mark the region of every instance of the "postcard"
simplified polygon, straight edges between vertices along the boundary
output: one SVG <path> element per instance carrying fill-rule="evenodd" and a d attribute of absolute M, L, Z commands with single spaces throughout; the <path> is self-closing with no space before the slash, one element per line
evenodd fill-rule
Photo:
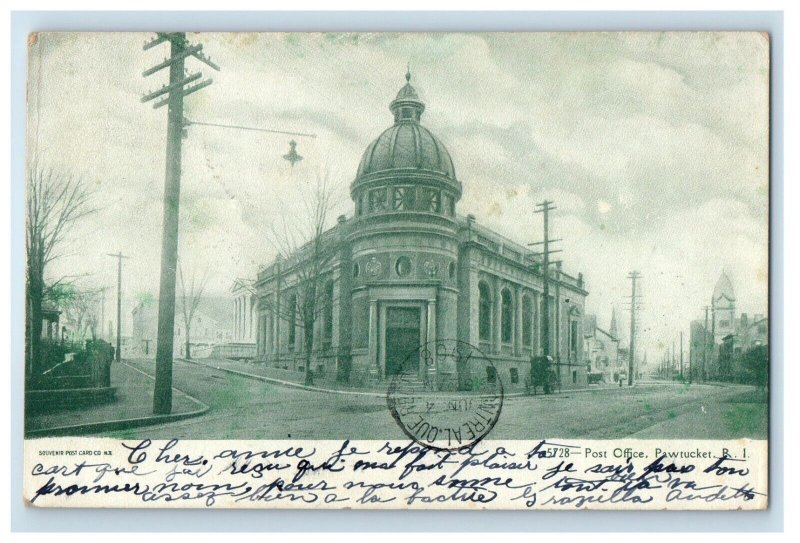
<path fill-rule="evenodd" d="M 28 36 L 25 222 L 15 229 L 25 240 L 25 354 L 25 424 L 23 500 L 31 507 L 188 508 L 758 510 L 768 507 L 769 345 L 769 35 L 756 32 L 323 33 L 40 33 Z"/>

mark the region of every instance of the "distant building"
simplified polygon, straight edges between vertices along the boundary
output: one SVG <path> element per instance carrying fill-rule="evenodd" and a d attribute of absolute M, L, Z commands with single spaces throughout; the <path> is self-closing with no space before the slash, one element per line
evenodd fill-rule
<path fill-rule="evenodd" d="M 239 278 L 235 280 L 231 290 L 234 299 L 233 306 L 233 320 L 234 324 L 233 341 L 241 343 L 251 343 L 255 346 L 258 314 L 258 307 L 256 294 L 253 280 Z"/>
<path fill-rule="evenodd" d="M 732 283 L 727 274 L 723 271 L 717 282 L 712 296 L 711 311 L 711 330 L 715 344 L 720 344 L 723 338 L 731 334 L 736 333 L 735 323 L 736 303 L 736 299 Z"/>
<path fill-rule="evenodd" d="M 42 305 L 42 319 L 40 336 L 42 339 L 53 340 L 61 340 L 60 320 L 61 312 L 54 304 L 46 300 Z"/>
<path fill-rule="evenodd" d="M 233 337 L 233 301 L 229 298 L 204 297 L 200 301 L 192 319 L 189 332 L 191 353 L 193 357 L 207 357 L 215 345 L 231 341 Z M 140 356 L 146 358 L 155 358 L 158 324 L 158 299 L 148 298 L 139 301 L 132 311 L 133 328 L 132 343 L 129 350 L 133 356 Z M 179 297 L 176 304 L 173 346 L 173 356 L 185 356 L 186 344 L 186 326 Z"/>
<path fill-rule="evenodd" d="M 616 321 L 615 312 L 612 311 L 612 317 L 608 332 L 597 325 L 597 319 L 595 315 L 587 315 L 584 321 L 584 353 L 586 357 L 589 383 L 596 382 L 613 383 L 618 382 L 623 374 L 627 374 L 627 370 L 620 356 L 620 341 L 616 334 Z"/>
<path fill-rule="evenodd" d="M 723 338 L 721 343 L 718 347 L 718 371 L 720 379 L 741 382 L 751 381 L 749 373 L 754 370 L 748 367 L 748 353 L 755 351 L 761 351 L 763 347 L 768 346 L 768 320 L 761 315 L 756 315 L 751 321 L 746 314 L 742 314 L 736 326 L 736 333 L 729 334 Z"/>
<path fill-rule="evenodd" d="M 692 378 L 702 380 L 750 381 L 752 377 L 747 361 L 752 359 L 751 353 L 757 351 L 766 357 L 768 341 L 768 319 L 759 313 L 750 318 L 745 312 L 736 319 L 736 298 L 732 282 L 725 272 L 723 271 L 714 289 L 707 327 L 705 319 L 692 321 L 690 329 L 690 359 Z"/>
<path fill-rule="evenodd" d="M 508 389 L 522 389 L 531 367 L 531 357 L 542 353 L 541 321 L 549 319 L 551 353 L 561 386 L 584 386 L 587 380 L 582 327 L 586 294 L 582 274 L 569 275 L 558 264 L 550 269 L 549 314 L 544 316 L 542 258 L 527 247 L 476 223 L 475 217 L 459 215 L 456 209 L 463 190 L 449 153 L 443 143 L 420 123 L 425 106 L 409 81 L 390 104 L 395 122 L 367 147 L 349 191 L 356 208 L 353 218 L 344 218 L 322 236 L 322 242 L 336 251 L 319 282 L 325 296 L 324 310 L 314 325 L 312 359 L 314 373 L 355 375 L 357 379 L 384 380 L 409 367 L 416 369 L 418 378 L 444 387 L 477 379 L 492 381 L 499 376 Z M 258 295 L 258 360 L 273 366 L 303 372 L 305 363 L 303 333 L 297 303 L 298 268 L 309 258 L 301 251 L 286 259 L 273 262 L 260 271 L 255 285 Z M 454 358 L 432 353 L 428 365 L 419 356 L 422 346 L 442 340 L 458 340 L 478 347 L 492 362 L 459 371 Z"/>

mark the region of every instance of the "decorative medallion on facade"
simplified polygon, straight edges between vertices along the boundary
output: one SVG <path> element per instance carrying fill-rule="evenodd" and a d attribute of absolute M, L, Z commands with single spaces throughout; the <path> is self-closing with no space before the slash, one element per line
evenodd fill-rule
<path fill-rule="evenodd" d="M 438 264 L 431 260 L 426 260 L 423 265 L 423 268 L 425 272 L 429 277 L 433 278 L 438 276 L 439 268 Z"/>
<path fill-rule="evenodd" d="M 366 269 L 367 273 L 371 276 L 377 276 L 381 273 L 382 269 L 382 265 L 380 261 L 376 257 L 372 257 L 366 265 Z"/>

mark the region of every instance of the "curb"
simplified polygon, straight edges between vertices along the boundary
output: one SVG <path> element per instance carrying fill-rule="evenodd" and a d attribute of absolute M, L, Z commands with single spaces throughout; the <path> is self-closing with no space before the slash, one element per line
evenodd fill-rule
<path fill-rule="evenodd" d="M 103 432 L 118 431 L 178 421 L 196 417 L 206 413 L 211 409 L 208 405 L 178 389 L 173 387 L 173 390 L 179 392 L 201 407 L 196 410 L 182 413 L 166 415 L 157 415 L 128 419 L 122 419 L 84 424 L 72 425 L 41 429 L 25 432 L 25 438 L 73 436 Z M 145 372 L 122 361 L 121 363 L 153 380 L 154 378 Z"/>

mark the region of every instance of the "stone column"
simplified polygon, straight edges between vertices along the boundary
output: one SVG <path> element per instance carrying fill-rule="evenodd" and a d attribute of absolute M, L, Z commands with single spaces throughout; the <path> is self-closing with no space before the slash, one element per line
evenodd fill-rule
<path fill-rule="evenodd" d="M 279 292 L 274 293 L 273 312 L 273 353 L 277 356 L 280 352 L 280 323 L 281 319 L 280 310 L 280 296 Z"/>
<path fill-rule="evenodd" d="M 502 349 L 502 303 L 501 288 L 499 280 L 496 280 L 494 284 L 494 307 L 492 336 L 493 340 L 492 351 L 495 353 L 500 353 Z"/>
<path fill-rule="evenodd" d="M 370 375 L 376 378 L 380 376 L 380 372 L 378 366 L 378 356 L 377 342 L 378 334 L 378 325 L 377 300 L 373 299 L 370 299 L 369 314 L 369 342 L 368 346 L 369 352 L 369 371 Z"/>
<path fill-rule="evenodd" d="M 327 301 L 333 305 L 330 312 L 332 318 L 331 329 L 331 346 L 338 350 L 339 344 L 340 330 L 341 322 L 340 324 L 342 282 L 341 278 L 342 274 L 342 268 L 338 266 L 334 269 L 333 278 L 333 300 Z"/>
<path fill-rule="evenodd" d="M 262 329 L 259 325 L 256 336 L 255 340 L 256 346 L 256 353 L 257 357 L 263 354 L 266 354 L 266 349 L 265 347 L 266 343 L 262 336 Z M 265 317 L 259 317 L 260 319 Z"/>
<path fill-rule="evenodd" d="M 245 295 L 244 304 L 245 309 L 244 314 L 244 330 L 243 341 L 249 341 L 251 337 L 252 329 L 252 309 L 249 295 Z"/>
<path fill-rule="evenodd" d="M 241 329 L 242 331 L 241 340 L 245 340 L 248 336 L 248 325 L 247 321 L 248 305 L 248 300 L 247 296 L 243 296 L 241 306 Z"/>
<path fill-rule="evenodd" d="M 427 367 L 427 378 L 433 383 L 435 383 L 435 379 L 438 372 L 438 362 L 436 358 L 436 348 L 435 343 L 437 339 L 436 334 L 436 298 L 428 300 L 427 305 L 427 320 L 426 345 L 429 355 L 432 360 L 432 364 Z"/>
<path fill-rule="evenodd" d="M 238 297 L 234 301 L 234 331 L 235 339 L 239 338 L 240 331 L 239 320 L 239 305 L 240 301 Z"/>
<path fill-rule="evenodd" d="M 241 336 L 240 339 L 242 340 L 246 337 L 247 331 L 247 327 L 245 318 L 247 303 L 246 297 L 240 297 L 239 311 L 240 315 L 239 314 Z"/>
<path fill-rule="evenodd" d="M 522 325 L 523 321 L 522 316 L 522 288 L 518 285 L 515 289 L 514 298 L 515 308 L 515 322 L 513 343 L 514 345 L 514 356 L 521 356 L 522 342 Z"/>
<path fill-rule="evenodd" d="M 269 309 L 263 313 L 264 317 L 264 321 L 263 325 L 265 340 L 264 338 L 265 344 L 264 348 L 266 354 L 272 354 L 274 348 L 273 345 L 274 344 L 273 325 L 274 313 Z"/>

